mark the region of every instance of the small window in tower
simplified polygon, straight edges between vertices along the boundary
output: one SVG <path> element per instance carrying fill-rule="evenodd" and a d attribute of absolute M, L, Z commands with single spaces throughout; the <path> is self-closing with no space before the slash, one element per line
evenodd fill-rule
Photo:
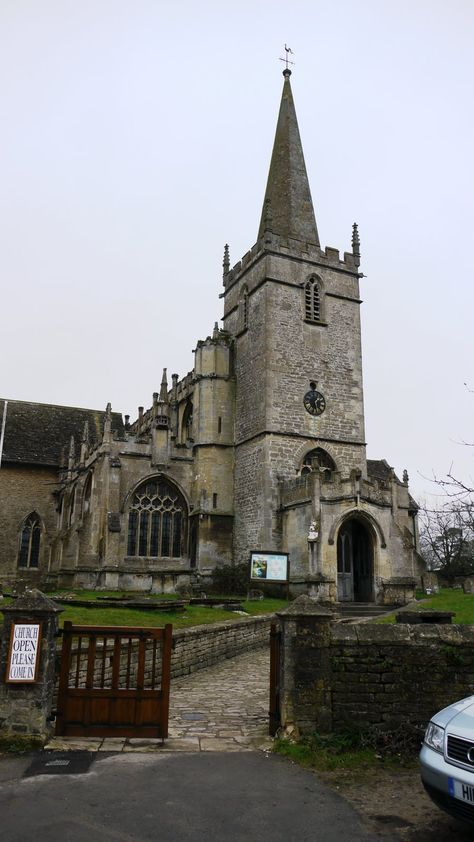
<path fill-rule="evenodd" d="M 218 433 L 220 434 L 222 430 L 222 419 L 220 415 L 218 418 Z"/>
<path fill-rule="evenodd" d="M 18 566 L 22 568 L 37 568 L 39 564 L 39 557 L 41 537 L 41 522 L 39 517 L 34 511 L 24 520 L 20 535 L 20 542 L 18 558 Z"/>
<path fill-rule="evenodd" d="M 213 508 L 216 509 L 217 507 L 217 493 L 213 493 Z"/>
<path fill-rule="evenodd" d="M 322 322 L 322 313 L 321 286 L 319 280 L 313 277 L 306 282 L 304 289 L 304 298 L 305 318 L 310 321 L 315 322 Z"/>

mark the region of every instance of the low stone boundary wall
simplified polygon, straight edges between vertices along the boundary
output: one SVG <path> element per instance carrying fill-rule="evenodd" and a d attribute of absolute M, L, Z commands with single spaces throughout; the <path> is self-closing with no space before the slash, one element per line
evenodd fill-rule
<path fill-rule="evenodd" d="M 226 621 L 210 625 L 206 625 L 173 631 L 173 648 L 171 666 L 171 677 L 175 678 L 213 665 L 219 662 L 250 650 L 269 645 L 270 626 L 274 615 L 262 615 L 257 617 L 244 618 L 240 621 Z"/>
<path fill-rule="evenodd" d="M 390 728 L 408 722 L 414 725 L 425 725 L 436 711 L 474 692 L 474 628 L 466 626 L 428 625 L 375 625 L 336 626 L 331 629 L 330 649 L 333 727 L 337 728 L 348 721 L 360 724 L 370 723 Z"/>
<path fill-rule="evenodd" d="M 333 613 L 303 596 L 278 615 L 282 631 L 282 653 L 280 669 L 281 704 L 281 723 L 284 728 L 296 728 L 302 734 L 317 731 L 328 733 L 348 723 L 390 730 L 403 726 L 424 727 L 435 712 L 453 702 L 474 693 L 474 627 L 450 625 L 383 625 L 373 624 L 345 625 L 333 623 Z"/>

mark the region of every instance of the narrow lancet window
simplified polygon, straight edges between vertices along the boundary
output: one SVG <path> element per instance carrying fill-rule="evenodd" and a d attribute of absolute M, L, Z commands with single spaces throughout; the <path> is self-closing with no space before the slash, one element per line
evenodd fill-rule
<path fill-rule="evenodd" d="M 305 318 L 311 321 L 318 322 L 322 321 L 322 315 L 321 292 L 320 284 L 316 278 L 310 278 L 305 285 L 305 299 L 304 303 L 305 309 Z"/>
<path fill-rule="evenodd" d="M 39 516 L 35 513 L 31 513 L 25 520 L 23 524 L 20 536 L 20 543 L 18 559 L 18 566 L 22 568 L 37 568 L 39 564 L 39 559 L 41 536 L 41 522 Z"/>

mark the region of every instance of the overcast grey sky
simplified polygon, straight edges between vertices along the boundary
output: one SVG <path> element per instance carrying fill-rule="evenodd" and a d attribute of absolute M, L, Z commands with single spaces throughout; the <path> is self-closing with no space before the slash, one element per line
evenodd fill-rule
<path fill-rule="evenodd" d="M 452 461 L 458 474 L 473 476 L 473 451 L 458 442 L 473 441 L 474 393 L 473 352 L 473 155 L 474 3 L 470 0 L 238 0 L 165 3 L 159 0 L 2 0 L 0 7 L 0 163 L 1 393 L 8 398 L 101 408 L 110 400 L 114 409 L 135 417 L 137 405 L 149 405 L 164 366 L 182 376 L 193 367 L 192 349 L 222 315 L 221 272 L 223 244 L 229 242 L 234 264 L 256 240 L 282 85 L 280 57 L 285 40 L 295 52 L 292 84 L 321 241 L 342 251 L 349 249 L 352 221 L 359 222 L 362 249 L 363 351 L 368 456 L 387 459 L 399 473 L 407 467 L 415 494 L 423 494 L 432 473 L 445 474 Z"/>

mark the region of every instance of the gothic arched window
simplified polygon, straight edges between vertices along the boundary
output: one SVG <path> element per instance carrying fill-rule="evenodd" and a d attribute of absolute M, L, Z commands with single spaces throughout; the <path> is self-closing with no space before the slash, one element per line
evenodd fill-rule
<path fill-rule="evenodd" d="M 316 277 L 311 277 L 306 283 L 304 289 L 304 297 L 305 317 L 306 319 L 314 322 L 318 322 L 322 321 L 322 300 L 321 285 L 319 281 Z"/>
<path fill-rule="evenodd" d="M 301 471 L 301 475 L 305 474 L 318 469 L 323 470 L 326 476 L 330 475 L 330 474 L 337 469 L 333 459 L 326 451 L 321 448 L 315 448 L 307 453 L 303 461 Z"/>
<path fill-rule="evenodd" d="M 29 514 L 23 523 L 21 530 L 18 560 L 18 566 L 22 568 L 37 568 L 39 564 L 39 559 L 41 536 L 41 520 L 37 514 L 34 512 Z"/>
<path fill-rule="evenodd" d="M 186 551 L 187 507 L 185 500 L 176 487 L 164 479 L 147 480 L 140 485 L 134 493 L 130 502 L 128 522 L 128 539 L 127 556 L 133 556 L 176 558 L 184 557 Z"/>

